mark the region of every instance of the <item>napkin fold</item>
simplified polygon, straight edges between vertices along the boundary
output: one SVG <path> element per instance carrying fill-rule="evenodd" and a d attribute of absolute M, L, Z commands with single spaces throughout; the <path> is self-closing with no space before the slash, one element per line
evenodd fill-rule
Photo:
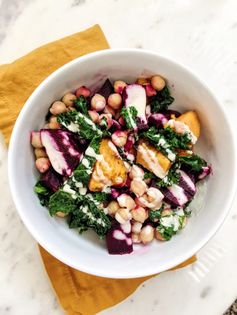
<path fill-rule="evenodd" d="M 0 66 L 0 130 L 2 131 L 7 144 L 8 143 L 14 123 L 20 111 L 27 99 L 37 86 L 52 72 L 64 64 L 78 57 L 94 51 L 109 48 L 108 43 L 98 24 L 84 31 L 64 38 L 43 46 L 35 50 L 10 64 Z M 151 277 L 145 277 L 133 279 L 111 279 L 93 276 L 76 270 L 64 264 L 52 256 L 41 247 L 39 246 L 41 256 L 50 279 L 60 302 L 62 306 L 68 315 L 92 315 L 102 310 L 112 306 L 120 302 L 134 292 L 140 284 Z M 195 261 L 196 257 L 194 256 L 182 264 L 176 267 L 179 268 L 185 266 Z"/>

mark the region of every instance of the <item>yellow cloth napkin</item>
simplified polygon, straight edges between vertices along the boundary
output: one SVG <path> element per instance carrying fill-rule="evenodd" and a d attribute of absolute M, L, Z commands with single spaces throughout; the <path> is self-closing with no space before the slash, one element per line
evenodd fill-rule
<path fill-rule="evenodd" d="M 75 58 L 94 51 L 109 48 L 109 46 L 100 27 L 97 25 L 85 31 L 59 40 L 41 47 L 10 64 L 0 66 L 0 129 L 3 133 L 8 144 L 10 136 L 15 121 L 26 100 L 43 79 L 55 70 L 64 64 Z M 151 277 L 146 277 L 134 279 L 109 279 L 93 276 L 76 270 L 64 264 L 46 252 L 43 248 L 39 247 L 44 264 L 50 279 L 62 306 L 68 315 L 92 315 L 102 310 L 117 304 L 131 294 L 139 285 Z M 196 257 L 192 257 L 187 261 L 177 267 L 182 267 L 195 261 Z"/>

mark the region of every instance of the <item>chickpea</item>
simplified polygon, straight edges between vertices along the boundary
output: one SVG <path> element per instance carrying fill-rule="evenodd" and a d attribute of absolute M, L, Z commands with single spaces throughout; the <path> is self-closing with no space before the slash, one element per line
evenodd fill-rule
<path fill-rule="evenodd" d="M 32 131 L 31 134 L 31 143 L 34 148 L 43 148 L 43 146 L 41 140 L 41 136 L 39 131 Z"/>
<path fill-rule="evenodd" d="M 109 94 L 108 101 L 108 105 L 112 108 L 116 110 L 120 109 L 122 105 L 122 96 L 118 93 L 114 93 L 110 95 Z"/>
<path fill-rule="evenodd" d="M 41 157 L 43 158 L 38 158 L 35 163 L 36 164 L 36 168 L 38 169 L 40 173 L 45 173 L 49 168 L 51 164 L 49 159 L 47 158 Z"/>
<path fill-rule="evenodd" d="M 47 154 L 45 150 L 41 148 L 36 148 L 34 151 L 36 159 L 43 157 L 47 157 Z"/>
<path fill-rule="evenodd" d="M 77 98 L 75 94 L 71 93 L 67 93 L 63 96 L 62 101 L 66 106 L 70 107 L 74 105 L 74 102 Z"/>
<path fill-rule="evenodd" d="M 146 184 L 142 179 L 138 178 L 134 178 L 131 182 L 130 185 L 130 189 L 134 194 L 135 192 L 136 196 L 141 196 L 145 193 L 147 189 L 147 185 Z"/>
<path fill-rule="evenodd" d="M 111 107 L 108 105 L 106 105 L 104 109 L 104 113 L 109 114 L 111 114 L 113 116 L 117 115 L 116 114 L 115 110 Z"/>
<path fill-rule="evenodd" d="M 122 94 L 122 93 L 124 89 L 127 85 L 124 81 L 118 80 L 114 82 L 114 91 L 117 93 Z"/>
<path fill-rule="evenodd" d="M 118 208 L 120 209 L 116 212 L 115 217 L 115 219 L 121 224 L 125 224 L 126 222 L 131 220 L 132 219 L 132 215 L 131 214 L 127 208 Z"/>
<path fill-rule="evenodd" d="M 127 194 L 122 194 L 117 198 L 118 204 L 119 202 L 120 207 L 124 207 L 128 209 L 129 210 L 131 210 L 135 208 L 136 206 L 135 201 Z"/>
<path fill-rule="evenodd" d="M 63 218 L 68 214 L 63 213 L 65 212 L 58 211 L 56 214 L 58 217 Z"/>
<path fill-rule="evenodd" d="M 126 131 L 122 131 L 118 130 L 113 133 L 111 138 L 113 143 L 118 147 L 122 147 L 126 144 L 127 140 L 127 133 Z"/>
<path fill-rule="evenodd" d="M 91 101 L 91 105 L 92 109 L 93 109 L 99 112 L 100 111 L 101 111 L 105 108 L 106 102 L 105 98 L 103 98 L 105 97 L 99 94 L 95 94 L 92 98 Z"/>
<path fill-rule="evenodd" d="M 50 119 L 49 125 L 49 129 L 60 129 L 61 125 L 57 122 L 57 118 L 56 116 L 52 116 Z"/>
<path fill-rule="evenodd" d="M 136 207 L 135 209 L 131 210 L 132 218 L 136 221 L 141 223 L 145 223 L 144 222 L 148 217 L 148 212 L 142 207 Z"/>
<path fill-rule="evenodd" d="M 140 233 L 142 227 L 142 223 L 138 222 L 134 221 L 136 222 L 133 222 L 132 227 L 132 232 L 137 234 Z"/>
<path fill-rule="evenodd" d="M 59 101 L 55 101 L 52 105 L 50 109 L 50 111 L 53 115 L 57 115 L 63 113 L 67 111 L 67 107 L 66 106 L 63 102 Z"/>
<path fill-rule="evenodd" d="M 144 177 L 144 173 L 143 169 L 136 165 L 133 165 L 129 174 L 129 177 L 132 179 L 138 178 L 143 179 Z"/>
<path fill-rule="evenodd" d="M 132 233 L 131 237 L 134 244 L 138 244 L 141 243 L 140 235 L 135 233 Z"/>
<path fill-rule="evenodd" d="M 119 209 L 120 208 L 118 202 L 114 201 L 112 201 L 108 204 L 107 208 L 108 210 L 108 214 L 111 216 L 115 216 L 115 214 Z"/>
<path fill-rule="evenodd" d="M 162 236 L 160 232 L 156 229 L 155 230 L 155 237 L 156 239 L 161 241 L 165 241 L 164 237 Z"/>
<path fill-rule="evenodd" d="M 139 233 L 140 237 L 140 238 L 143 244 L 146 244 L 151 242 L 154 238 L 154 228 L 150 225 L 146 225 L 146 226 L 142 228 L 140 234 Z"/>
<path fill-rule="evenodd" d="M 90 117 L 94 123 L 98 123 L 99 119 L 99 114 L 94 110 L 89 110 L 88 113 Z"/>
<path fill-rule="evenodd" d="M 160 91 L 165 87 L 166 83 L 164 79 L 160 76 L 158 75 L 154 75 L 156 76 L 152 76 L 151 80 L 151 84 L 154 89 L 158 91 Z"/>
<path fill-rule="evenodd" d="M 82 86 L 78 88 L 75 93 L 76 95 L 76 97 L 84 96 L 85 98 L 89 97 L 91 93 L 90 88 L 89 90 L 86 86 Z"/>

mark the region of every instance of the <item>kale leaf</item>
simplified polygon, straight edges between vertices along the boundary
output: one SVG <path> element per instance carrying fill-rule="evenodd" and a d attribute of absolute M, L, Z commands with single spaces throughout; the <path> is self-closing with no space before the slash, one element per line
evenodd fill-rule
<path fill-rule="evenodd" d="M 179 157 L 179 160 L 182 165 L 186 166 L 193 171 L 194 171 L 198 172 L 202 170 L 202 166 L 203 167 L 207 165 L 207 162 L 199 156 L 195 154 L 188 156 Z"/>
<path fill-rule="evenodd" d="M 138 113 L 137 109 L 133 106 L 128 106 L 130 107 L 123 107 L 121 111 L 121 114 L 125 122 L 127 128 L 130 129 L 135 129 L 137 125 L 136 122 L 137 115 Z"/>
<path fill-rule="evenodd" d="M 68 222 L 70 228 L 78 228 L 79 232 L 80 233 L 81 233 L 91 228 L 92 229 L 100 236 L 98 237 L 104 237 L 110 228 L 111 227 L 111 223 L 109 219 L 102 210 L 101 210 L 92 202 L 87 201 L 85 200 L 81 206 L 76 209 L 70 214 Z"/>
<path fill-rule="evenodd" d="M 81 96 L 74 101 L 74 106 L 76 109 L 76 110 L 80 112 L 86 116 L 89 117 L 88 112 L 87 101 L 85 97 L 81 95 Z"/>
<path fill-rule="evenodd" d="M 50 197 L 48 206 L 50 214 L 51 216 L 55 215 L 58 211 L 68 214 L 76 209 L 77 205 L 76 201 L 77 200 L 73 199 L 72 195 L 60 189 L 60 190 L 56 192 Z"/>
<path fill-rule="evenodd" d="M 181 168 L 179 163 L 176 163 L 172 165 L 172 166 L 169 170 L 167 175 L 161 180 L 157 181 L 156 185 L 160 188 L 163 187 L 163 188 L 171 186 L 174 184 L 178 184 L 179 183 L 180 175 L 180 173 L 176 171 Z"/>
<path fill-rule="evenodd" d="M 49 201 L 50 197 L 53 193 L 50 189 L 44 186 L 40 180 L 35 184 L 34 189 L 35 193 L 37 194 L 40 202 L 42 206 L 48 206 Z"/>
<path fill-rule="evenodd" d="M 150 99 L 151 112 L 154 113 L 158 113 L 167 110 L 169 105 L 173 103 L 174 99 L 170 94 L 169 88 L 166 85 L 161 91 L 157 92 L 157 94 Z"/>
<path fill-rule="evenodd" d="M 156 177 L 153 173 L 146 170 L 145 169 L 144 176 L 144 180 L 149 179 L 155 179 Z"/>
<path fill-rule="evenodd" d="M 176 133 L 172 128 L 169 127 L 159 130 L 159 134 L 163 136 L 169 145 L 172 150 L 177 149 L 182 149 L 187 150 L 185 149 L 190 149 L 190 143 L 191 141 L 190 136 L 188 133 L 180 134 Z"/>
<path fill-rule="evenodd" d="M 161 211 L 162 212 L 164 208 L 164 204 L 162 204 L 161 208 L 160 208 L 157 210 L 150 210 L 149 213 L 149 218 L 152 222 L 156 222 L 160 219 L 161 215 Z"/>
<path fill-rule="evenodd" d="M 69 130 L 73 132 L 77 132 L 83 138 L 87 140 L 90 140 L 99 135 L 102 136 L 102 132 L 88 116 L 86 115 L 76 111 L 77 110 L 71 110 L 71 111 L 64 113 L 59 114 L 57 117 L 58 122 L 63 126 Z M 73 128 L 72 126 L 73 123 Z"/>

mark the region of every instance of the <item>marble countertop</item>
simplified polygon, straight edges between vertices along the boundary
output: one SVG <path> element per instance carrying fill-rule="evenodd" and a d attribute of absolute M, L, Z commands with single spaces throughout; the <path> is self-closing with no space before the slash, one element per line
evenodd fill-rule
<path fill-rule="evenodd" d="M 165 1 L 157 0 L 65 0 L 0 0 L 0 63 L 10 62 L 40 45 L 84 29 L 93 24 L 99 23 L 105 32 L 111 47 L 133 47 L 150 49 L 173 58 L 192 69 L 210 86 L 222 103 L 232 123 L 237 124 L 237 95 L 236 91 L 237 81 L 237 2 L 233 0 L 176 0 Z M 222 315 L 237 296 L 237 252 L 236 248 L 237 236 L 237 198 L 223 226 L 216 235 L 198 254 L 198 261 L 191 266 L 172 272 L 166 272 L 146 282 L 131 296 L 125 301 L 114 307 L 100 313 L 104 315 L 122 314 L 141 315 L 147 314 Z M 13 204 L 9 191 L 7 175 L 7 152 L 2 138 L 0 144 L 0 207 L 1 211 L 0 230 L 0 315 L 39 315 L 43 314 L 58 315 L 63 314 L 48 279 L 38 252 L 37 245 L 21 222 Z"/>

